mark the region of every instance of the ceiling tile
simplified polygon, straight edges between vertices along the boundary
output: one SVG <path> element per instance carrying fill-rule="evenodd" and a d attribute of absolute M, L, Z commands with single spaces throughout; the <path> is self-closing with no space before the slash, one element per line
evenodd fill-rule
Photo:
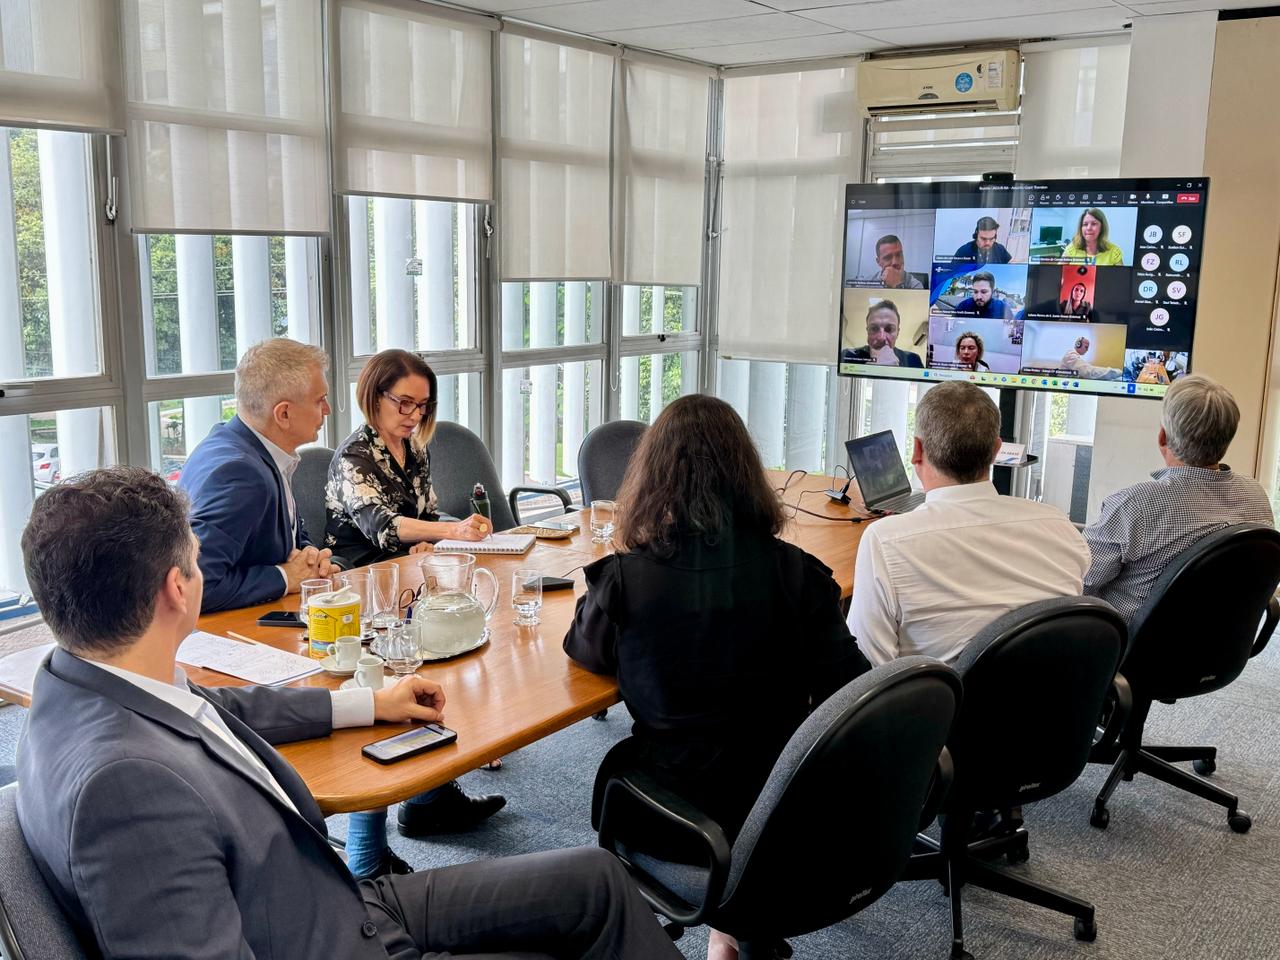
<path fill-rule="evenodd" d="M 588 0 L 559 6 L 544 7 L 512 14 L 532 22 L 594 36 L 603 32 L 755 15 L 768 12 L 747 0 L 621 0 Z"/>
<path fill-rule="evenodd" d="M 827 7 L 848 6 L 877 2 L 879 0 L 754 0 L 757 4 L 781 11 L 789 12 Z"/>
<path fill-rule="evenodd" d="M 485 13 L 507 14 L 518 11 L 549 6 L 561 6 L 577 2 L 585 2 L 585 0 L 464 0 L 458 6 Z"/>
<path fill-rule="evenodd" d="M 725 66 L 852 55 L 885 48 L 887 44 L 849 33 L 838 33 L 819 36 L 747 43 L 671 50 L 681 56 L 721 66 Z"/>
<path fill-rule="evenodd" d="M 1110 6 L 1110 0 L 969 0 L 963 3 L 952 0 L 881 0 L 857 5 L 805 10 L 799 16 L 847 30 L 863 31 L 896 29 L 914 26 L 927 28 L 941 24 L 1019 18 L 1034 15 L 1043 15 Z"/>
<path fill-rule="evenodd" d="M 668 26 L 639 28 L 628 30 L 602 31 L 599 36 L 625 44 L 661 50 L 692 47 L 713 46 L 775 40 L 792 37 L 806 37 L 841 32 L 836 28 L 780 13 L 756 16 L 699 22 Z"/>
<path fill-rule="evenodd" d="M 1133 20 L 1133 14 L 1117 6 L 1108 5 L 1076 12 L 1020 17 L 1004 17 L 977 21 L 973 20 L 941 25 L 920 24 L 890 29 L 870 30 L 867 34 L 875 39 L 900 46 L 930 45 L 950 43 L 1013 42 L 1025 39 L 1061 37 L 1118 30 Z"/>
<path fill-rule="evenodd" d="M 1146 16 L 1221 10 L 1235 10 L 1273 6 L 1276 0 L 1125 0 L 1125 4 L 1136 13 Z"/>

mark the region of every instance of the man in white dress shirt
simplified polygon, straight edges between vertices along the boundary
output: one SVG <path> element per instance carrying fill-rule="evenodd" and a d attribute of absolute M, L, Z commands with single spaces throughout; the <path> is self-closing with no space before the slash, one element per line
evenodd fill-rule
<path fill-rule="evenodd" d="M 990 479 L 990 469 L 1000 445 L 998 408 L 981 388 L 962 380 L 932 386 L 917 406 L 912 463 L 926 493 L 926 501 L 913 512 L 881 519 L 865 529 L 858 551 L 848 624 L 864 655 L 876 666 L 907 655 L 927 655 L 951 663 L 978 631 L 1003 614 L 1043 598 L 1080 595 L 1090 556 L 1082 536 L 1060 510 L 1042 503 L 999 495 Z"/>

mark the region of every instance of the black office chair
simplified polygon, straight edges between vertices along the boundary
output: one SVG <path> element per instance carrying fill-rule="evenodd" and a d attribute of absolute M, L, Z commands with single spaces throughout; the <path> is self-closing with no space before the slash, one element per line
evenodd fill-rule
<path fill-rule="evenodd" d="M 613 500 L 620 488 L 631 457 L 648 427 L 643 421 L 617 420 L 602 424 L 590 432 L 581 444 L 578 455 L 578 471 L 584 504 L 588 505 L 598 499 Z"/>
<path fill-rule="evenodd" d="M 596 782 L 593 817 L 600 844 L 623 860 L 649 904 L 672 921 L 667 931 L 677 938 L 687 926 L 708 923 L 740 940 L 740 960 L 768 960 L 792 956 L 785 938 L 824 928 L 866 908 L 892 886 L 907 863 L 933 778 L 941 782 L 935 793 L 944 793 L 949 774 L 943 747 L 962 694 L 957 676 L 949 667 L 929 658 L 911 657 L 877 668 L 854 680 L 817 708 L 791 737 L 732 847 L 719 826 L 687 802 L 618 760 L 629 753 L 625 739 L 606 756 Z M 678 863 L 669 851 L 658 857 L 647 851 L 668 850 L 677 844 L 691 852 Z"/>
<path fill-rule="evenodd" d="M 432 482 L 437 498 L 440 512 L 458 518 L 468 517 L 473 512 L 470 503 L 475 483 L 483 484 L 488 495 L 495 532 L 511 529 L 521 523 L 517 501 L 519 493 L 532 493 L 557 497 L 567 512 L 573 505 L 569 494 L 558 487 L 518 486 L 505 494 L 494 461 L 479 437 L 461 424 L 447 421 L 437 422 L 434 435 L 428 447 L 431 465 Z"/>
<path fill-rule="evenodd" d="M 312 542 L 322 547 L 327 524 L 327 515 L 325 494 L 328 472 L 334 453 L 333 449 L 319 445 L 298 449 L 300 461 L 292 477 L 291 486 L 298 514 Z"/>
<path fill-rule="evenodd" d="M 1116 673 L 1127 635 L 1123 621 L 1111 606 L 1094 598 L 1072 597 L 1040 601 L 1011 612 L 988 625 L 967 646 L 954 664 L 964 683 L 964 702 L 948 742 L 955 775 L 943 808 L 940 843 L 922 835 L 918 842 L 929 849 L 912 857 L 905 879 L 939 879 L 951 896 L 953 939 L 951 957 L 972 960 L 964 945 L 961 905 L 963 886 L 968 883 L 1075 917 L 1074 937 L 1090 942 L 1096 937 L 1095 909 L 1090 903 L 1004 871 L 988 861 L 1003 854 L 1015 864 L 1029 857 L 1025 828 L 970 843 L 974 812 L 1007 809 L 1053 796 L 1073 783 L 1085 767 L 1096 735 L 1096 724 L 1109 690 L 1115 690 L 1117 723 L 1108 728 L 1107 737 L 1115 737 L 1129 702 L 1126 684 Z"/>
<path fill-rule="evenodd" d="M 1096 801 L 1089 822 L 1104 830 L 1111 819 L 1107 803 L 1118 784 L 1140 772 L 1227 808 L 1229 828 L 1243 834 L 1253 825 L 1249 815 L 1239 810 L 1238 798 L 1203 778 L 1173 765 L 1175 761 L 1193 761 L 1196 772 L 1210 775 L 1216 767 L 1216 748 L 1209 746 L 1158 746 L 1143 743 L 1144 729 L 1153 701 L 1169 702 L 1218 690 L 1239 676 L 1249 659 L 1263 651 L 1280 617 L 1280 604 L 1274 595 L 1280 580 L 1280 532 L 1259 524 L 1236 524 L 1204 538 L 1176 556 L 1153 584 L 1147 603 L 1136 614 L 1127 653 L 1121 669 L 1133 689 L 1133 709 L 1117 743 L 1096 748 L 1090 761 L 1114 765 Z"/>
<path fill-rule="evenodd" d="M 85 960 L 86 956 L 68 919 L 50 891 L 29 851 L 16 814 L 16 785 L 0 788 L 0 848 L 6 852 L 0 859 L 0 953 L 8 960 Z"/>

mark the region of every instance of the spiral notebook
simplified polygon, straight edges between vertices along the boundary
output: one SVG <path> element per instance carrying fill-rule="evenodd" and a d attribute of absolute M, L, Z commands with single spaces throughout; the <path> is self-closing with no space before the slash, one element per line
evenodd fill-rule
<path fill-rule="evenodd" d="M 523 554 L 531 548 L 537 538 L 531 534 L 494 534 L 481 541 L 441 540 L 435 544 L 435 552 L 456 552 L 480 554 Z"/>

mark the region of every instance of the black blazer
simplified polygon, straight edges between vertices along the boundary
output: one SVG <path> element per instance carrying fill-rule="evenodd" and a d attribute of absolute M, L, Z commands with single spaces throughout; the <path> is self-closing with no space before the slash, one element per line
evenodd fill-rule
<path fill-rule="evenodd" d="M 728 531 L 714 544 L 694 535 L 681 540 L 673 557 L 663 558 L 644 550 L 607 556 L 585 568 L 588 591 L 580 600 L 563 649 L 592 672 L 616 675 L 623 698 L 634 716 L 639 763 L 670 789 L 694 803 L 735 836 L 788 739 L 813 707 L 870 666 L 849 634 L 840 606 L 840 591 L 827 566 L 797 547 L 769 535 Z"/>

